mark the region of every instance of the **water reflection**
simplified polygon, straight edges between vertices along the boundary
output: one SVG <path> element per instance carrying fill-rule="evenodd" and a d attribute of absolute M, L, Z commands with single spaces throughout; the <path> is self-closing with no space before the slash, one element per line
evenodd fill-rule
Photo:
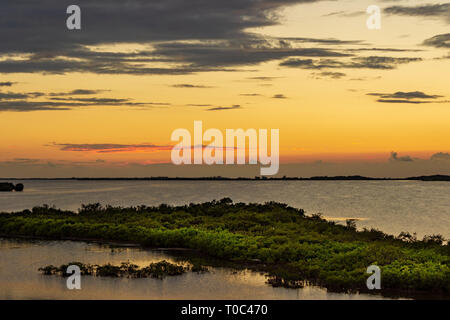
<path fill-rule="evenodd" d="M 99 202 L 105 205 L 121 206 L 156 205 L 163 203 L 175 205 L 184 205 L 192 202 L 196 203 L 229 197 L 236 202 L 257 202 L 261 203 L 271 200 L 286 203 L 292 206 L 306 210 L 307 214 L 320 213 L 332 220 L 341 221 L 348 217 L 358 219 L 357 227 L 377 228 L 387 233 L 397 235 L 402 231 L 417 232 L 419 239 L 426 234 L 441 233 L 445 238 L 450 238 L 450 182 L 395 181 L 272 181 L 268 182 L 246 181 L 71 181 L 28 181 L 15 181 L 25 185 L 24 192 L 12 192 L 0 193 L 0 211 L 6 212 L 27 209 L 44 204 L 75 211 L 83 204 Z"/>
<path fill-rule="evenodd" d="M 36 271 L 40 267 L 52 264 L 59 265 L 72 261 L 94 264 L 104 264 L 108 263 L 117 264 L 129 260 L 134 263 L 142 266 L 165 259 L 173 263 L 177 263 L 184 260 L 185 253 L 157 250 L 147 250 L 137 247 L 122 247 L 92 243 L 65 241 L 37 241 L 5 239 L 0 239 L 0 299 L 226 299 L 383 299 L 379 295 L 327 293 L 324 289 L 313 287 L 307 287 L 300 289 L 273 288 L 265 283 L 266 279 L 264 274 L 248 270 L 237 271 L 231 268 L 213 267 L 209 273 L 194 273 L 190 272 L 177 277 L 168 277 L 163 280 L 148 278 L 143 279 L 82 277 L 82 290 L 68 290 L 65 283 L 66 279 L 56 276 L 45 276 Z"/>

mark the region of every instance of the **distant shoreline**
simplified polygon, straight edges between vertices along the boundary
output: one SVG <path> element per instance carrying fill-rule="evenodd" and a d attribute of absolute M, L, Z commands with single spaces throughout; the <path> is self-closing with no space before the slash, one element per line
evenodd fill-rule
<path fill-rule="evenodd" d="M 437 175 L 421 176 L 401 178 L 378 178 L 355 175 L 353 176 L 316 176 L 307 178 L 301 177 L 260 177 L 258 176 L 253 178 L 247 177 L 239 177 L 235 178 L 218 176 L 208 177 L 127 177 L 118 177 L 114 178 L 102 177 L 97 178 L 91 177 L 52 178 L 0 178 L 0 180 L 11 180 L 15 181 L 20 180 L 38 181 L 43 180 L 48 180 L 55 181 L 62 180 L 69 181 L 67 180 L 82 181 L 399 181 L 403 180 L 424 181 L 450 181 L 450 175 Z"/>

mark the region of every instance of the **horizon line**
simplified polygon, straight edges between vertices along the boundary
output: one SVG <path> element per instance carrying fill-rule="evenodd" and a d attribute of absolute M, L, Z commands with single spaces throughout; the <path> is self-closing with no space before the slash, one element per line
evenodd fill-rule
<path fill-rule="evenodd" d="M 0 180 L 89 180 L 93 181 L 106 180 L 171 180 L 218 180 L 244 180 L 248 181 L 287 180 L 350 180 L 407 180 L 434 181 L 450 181 L 450 175 L 436 174 L 434 175 L 429 175 L 413 176 L 401 178 L 397 177 L 370 177 L 358 175 L 336 176 L 323 176 L 301 177 L 291 177 L 287 176 L 277 177 L 257 176 L 253 177 L 231 177 L 215 176 L 193 177 L 171 177 L 163 176 L 141 177 L 58 177 L 34 177 L 22 178 L 12 177 L 6 178 L 0 177 Z"/>

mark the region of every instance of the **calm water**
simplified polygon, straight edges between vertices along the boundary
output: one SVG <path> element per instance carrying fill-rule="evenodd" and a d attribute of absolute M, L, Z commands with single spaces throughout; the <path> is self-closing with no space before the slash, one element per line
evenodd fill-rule
<path fill-rule="evenodd" d="M 178 205 L 194 202 L 203 202 L 230 196 L 235 202 L 263 202 L 272 200 L 282 202 L 306 210 L 307 214 L 321 213 L 327 218 L 343 221 L 348 218 L 358 218 L 358 227 L 374 227 L 391 234 L 397 235 L 402 231 L 416 232 L 421 237 L 426 234 L 439 233 L 450 239 L 450 182 L 393 181 L 268 181 L 264 182 L 246 181 L 23 181 L 25 188 L 24 193 L 0 193 L 0 211 L 12 211 L 32 208 L 37 205 L 47 204 L 66 209 L 76 210 L 83 204 L 98 202 L 117 206 L 146 205 L 156 205 L 163 203 Z"/>
<path fill-rule="evenodd" d="M 152 279 L 105 278 L 86 276 L 81 278 L 81 290 L 67 290 L 66 285 L 66 279 L 58 276 L 44 276 L 36 269 L 50 264 L 58 265 L 72 261 L 80 261 L 85 263 L 100 264 L 110 263 L 117 264 L 128 260 L 142 266 L 165 259 L 173 263 L 177 262 L 176 256 L 165 251 L 145 250 L 138 248 L 126 248 L 80 242 L 62 241 L 26 241 L 0 239 L 0 299 L 225 299 L 382 299 L 381 295 L 327 293 L 324 289 L 313 287 L 306 287 L 302 289 L 273 288 L 265 283 L 266 277 L 259 273 L 247 270 L 240 271 L 224 268 L 212 268 L 209 273 L 200 274 L 189 272 L 180 276 L 168 277 L 163 280 Z"/>
<path fill-rule="evenodd" d="M 117 206 L 156 205 L 163 203 L 177 205 L 200 202 L 229 197 L 236 202 L 262 202 L 274 200 L 304 209 L 310 214 L 319 212 L 329 219 L 343 221 L 348 218 L 358 218 L 358 227 L 373 227 L 395 235 L 402 231 L 417 232 L 420 237 L 426 234 L 440 233 L 450 239 L 450 182 L 388 181 L 171 181 L 23 181 L 26 190 L 21 193 L 0 193 L 0 211 L 6 212 L 32 208 L 37 205 L 47 204 L 66 209 L 76 210 L 83 204 L 98 202 Z M 217 299 L 365 299 L 383 298 L 378 295 L 354 295 L 327 293 L 324 289 L 313 287 L 298 289 L 273 288 L 265 283 L 265 276 L 248 270 L 240 271 L 224 268 L 213 268 L 212 272 L 204 274 L 188 273 L 179 277 L 162 279 L 121 279 L 82 277 L 82 291 L 67 291 L 64 279 L 56 276 L 43 276 L 36 270 L 40 267 L 51 264 L 57 265 L 76 260 L 86 263 L 118 263 L 129 260 L 141 266 L 164 259 L 174 262 L 176 257 L 165 251 L 145 250 L 137 248 L 115 248 L 110 246 L 66 241 L 23 241 L 0 239 L 0 299 Z"/>

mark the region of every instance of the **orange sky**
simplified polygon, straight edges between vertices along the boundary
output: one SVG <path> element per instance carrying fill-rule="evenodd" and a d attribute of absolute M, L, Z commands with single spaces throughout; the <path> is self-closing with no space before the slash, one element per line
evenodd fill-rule
<path fill-rule="evenodd" d="M 0 93 L 42 93 L 29 99 L 34 102 L 63 101 L 68 98 L 124 99 L 139 105 L 104 104 L 70 107 L 66 110 L 16 110 L 1 104 L 0 177 L 22 175 L 24 166 L 31 165 L 29 172 L 39 177 L 39 172 L 33 173 L 33 165 L 45 163 L 85 163 L 97 167 L 126 166 L 130 163 L 170 163 L 170 134 L 177 128 L 193 129 L 194 120 L 202 120 L 204 128 L 233 129 L 237 128 L 280 129 L 280 151 L 282 163 L 311 163 L 317 161 L 340 163 L 389 163 L 390 152 L 428 161 L 433 154 L 450 152 L 450 104 L 449 75 L 448 42 L 439 46 L 423 45 L 425 40 L 448 33 L 449 22 L 448 15 L 421 16 L 382 13 L 382 30 L 368 30 L 365 23 L 368 15 L 363 12 L 374 1 L 320 1 L 277 8 L 278 22 L 270 26 L 245 29 L 246 33 L 268 38 L 299 38 L 360 40 L 356 43 L 327 44 L 316 42 L 293 41 L 289 47 L 298 49 L 314 47 L 352 55 L 337 58 L 323 57 L 292 57 L 218 66 L 215 70 L 201 71 L 185 74 L 103 74 L 86 71 L 55 73 L 41 71 L 17 72 L 3 71 L 1 62 L 13 59 L 26 61 L 27 56 L 23 53 L 13 57 L 7 52 L 0 56 L 0 82 L 11 82 L 11 85 L 0 87 Z M 156 50 L 153 42 L 132 42 L 117 44 L 98 44 L 87 48 L 101 52 L 129 53 Z M 389 69 L 355 66 L 359 57 L 418 58 L 409 62 L 393 63 Z M 294 67 L 281 64 L 290 59 L 313 60 L 316 65 L 330 59 L 340 61 L 341 67 Z M 118 150 L 97 149 L 77 151 L 63 147 L 69 145 L 97 145 L 101 144 L 132 146 Z M 147 62 L 153 67 L 172 68 L 177 62 Z M 96 91 L 95 95 L 65 95 L 79 89 Z M 446 160 L 435 168 L 450 174 L 450 161 Z M 411 93 L 420 92 L 424 97 L 403 98 L 395 92 Z M 396 5 L 411 7 L 423 2 L 397 1 Z M 244 55 L 268 48 L 250 47 L 242 50 Z M 75 166 L 72 172 L 67 168 L 64 174 L 78 174 Z M 390 7 L 393 3 L 379 2 L 382 8 Z M 79 32 L 90 33 L 87 26 Z M 373 48 L 391 49 L 384 52 Z M 419 164 L 414 172 L 421 173 Z M 179 52 L 186 60 L 187 53 Z M 400 100 L 404 102 L 390 102 L 386 100 Z M 438 0 L 426 4 L 439 4 Z M 160 146 L 151 149 L 148 145 Z"/>

